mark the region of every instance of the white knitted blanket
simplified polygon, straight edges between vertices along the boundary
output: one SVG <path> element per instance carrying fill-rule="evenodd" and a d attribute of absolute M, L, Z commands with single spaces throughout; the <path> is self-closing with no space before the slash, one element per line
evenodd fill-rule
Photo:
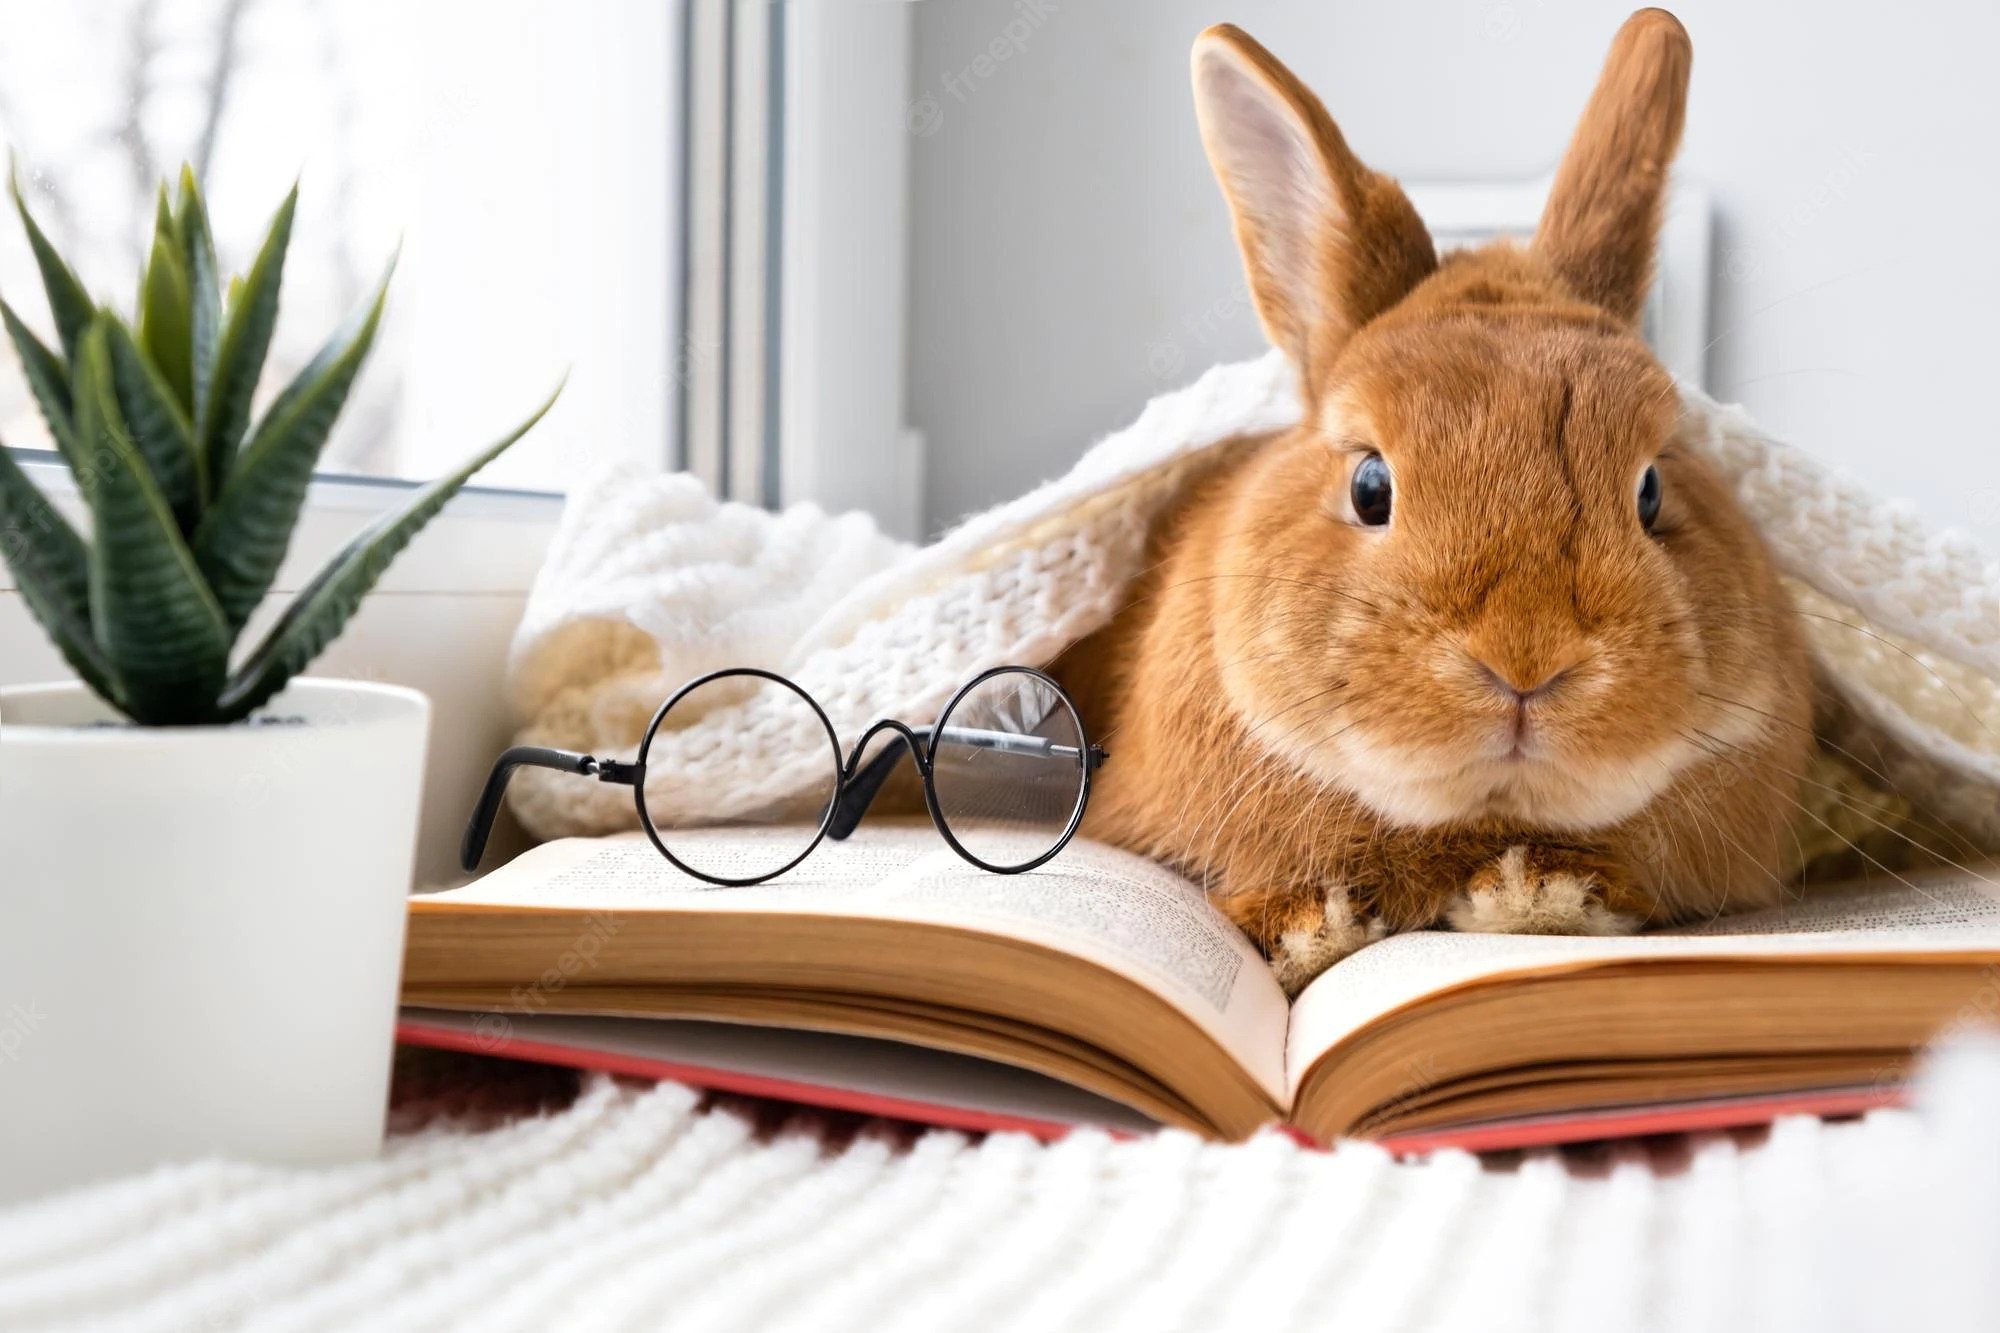
<path fill-rule="evenodd" d="M 971 674 L 1001 662 L 1040 664 L 1111 617 L 1140 566 L 1149 527 L 1203 450 L 1238 435 L 1286 426 L 1299 414 L 1291 370 L 1276 352 L 1254 361 L 1217 367 L 1186 388 L 1155 398 L 1133 424 L 1092 446 L 1067 475 L 972 519 L 923 550 L 888 541 L 863 516 L 830 517 L 807 505 L 776 514 L 714 501 L 694 479 L 621 469 L 598 474 L 575 492 L 515 644 L 513 682 L 527 741 L 629 758 L 654 707 L 679 684 L 709 669 L 744 664 L 783 671 L 819 700 L 844 738 L 882 715 L 927 721 Z M 1793 583 L 1824 678 L 1844 703 L 1836 725 L 1865 732 L 1870 764 L 1929 812 L 1996 846 L 2000 832 L 2000 566 L 1966 537 L 1928 532 L 1914 516 L 1759 431 L 1744 413 L 1684 387 L 1685 436 L 1732 486 Z M 692 823 L 804 788 L 823 767 L 823 750 L 751 704 L 709 716 L 656 742 L 648 781 L 656 806 Z M 540 836 L 616 831 L 636 821 L 623 790 L 530 769 L 514 781 L 514 808 Z"/>
<path fill-rule="evenodd" d="M 0 1328 L 119 1330 L 874 1330 L 1479 1330 L 1966 1331 L 2000 1328 L 2000 1046 L 1953 1049 L 1923 1080 L 1918 1112 L 1877 1112 L 1855 1123 L 1784 1119 L 1767 1132 L 1713 1135 L 1484 1161 L 1454 1151 L 1403 1163 L 1362 1142 L 1311 1153 L 1274 1134 L 1226 1147 L 1173 1131 L 1126 1143 L 1083 1132 L 1047 1148 L 1014 1136 L 907 1135 L 875 1124 L 852 1136 L 809 1116 L 766 1129 L 741 1108 L 705 1108 L 687 1088 L 589 1081 L 569 1108 L 479 1131 L 445 1121 L 394 1138 L 381 1161 L 316 1171 L 211 1163 L 169 1169 L 0 1214 Z"/>

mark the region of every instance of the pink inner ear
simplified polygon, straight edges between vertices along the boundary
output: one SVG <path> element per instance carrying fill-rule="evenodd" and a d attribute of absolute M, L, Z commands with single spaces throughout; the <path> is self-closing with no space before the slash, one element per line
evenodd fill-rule
<path fill-rule="evenodd" d="M 1327 181 L 1327 171 L 1306 125 L 1272 86 L 1229 56 L 1204 58 L 1201 85 L 1204 98 L 1203 122 L 1210 150 L 1234 204 L 1273 232 L 1265 244 L 1285 248 L 1285 267 L 1304 258 L 1306 238 L 1326 222 L 1337 206 Z M 1280 257 L 1274 253 L 1269 259 L 1276 267 Z"/>
<path fill-rule="evenodd" d="M 1320 251 L 1339 224 L 1339 208 L 1321 152 L 1307 124 L 1276 87 L 1228 51 L 1212 49 L 1202 54 L 1197 67 L 1197 97 L 1205 143 L 1251 254 L 1253 287 L 1269 330 L 1281 343 L 1280 325 L 1289 325 L 1297 338 L 1327 313 L 1318 308 Z M 1259 288 L 1257 268 L 1274 284 L 1286 290 L 1287 312 L 1267 308 L 1275 293 Z"/>

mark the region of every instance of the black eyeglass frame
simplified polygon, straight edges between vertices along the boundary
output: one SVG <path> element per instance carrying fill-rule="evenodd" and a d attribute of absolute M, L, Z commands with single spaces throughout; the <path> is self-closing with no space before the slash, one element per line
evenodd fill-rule
<path fill-rule="evenodd" d="M 1059 683 L 1041 669 L 1005 664 L 985 670 L 964 683 L 945 704 L 933 726 L 913 728 L 899 719 L 881 719 L 869 724 L 843 761 L 833 724 L 816 700 L 790 679 L 762 668 L 727 668 L 705 674 L 683 685 L 654 712 L 631 763 L 545 747 L 513 746 L 497 759 L 472 813 L 461 844 L 461 867 L 469 873 L 477 870 L 511 776 L 521 766 L 543 767 L 631 787 L 640 825 L 657 851 L 674 867 L 702 881 L 724 887 L 745 887 L 766 882 L 797 868 L 829 835 L 839 842 L 850 836 L 907 751 L 918 767 L 929 817 L 937 831 L 961 858 L 994 874 L 1018 874 L 1040 867 L 1061 852 L 1079 829 L 1087 808 L 1094 770 L 1110 758 L 1107 752 L 1089 741 L 1079 710 Z M 810 842 L 794 859 L 767 873 L 744 877 L 727 877 L 696 870 L 671 852 L 645 804 L 647 755 L 661 725 L 675 705 L 697 689 L 734 676 L 757 678 L 789 689 L 810 707 L 827 738 L 837 783 Z M 1045 853 L 1013 867 L 994 865 L 975 855 L 952 833 L 935 789 L 935 756 L 953 710 L 980 685 L 1005 674 L 1026 674 L 1051 688 L 1067 710 L 1077 730 L 1078 746 L 1050 746 L 1062 750 L 1075 749 L 1083 761 L 1077 798 L 1065 829 Z M 871 741 L 886 731 L 892 739 L 864 768 L 860 762 Z"/>

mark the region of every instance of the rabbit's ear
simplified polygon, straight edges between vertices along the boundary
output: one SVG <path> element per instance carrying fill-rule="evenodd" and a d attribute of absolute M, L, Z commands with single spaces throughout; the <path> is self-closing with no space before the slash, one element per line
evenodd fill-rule
<path fill-rule="evenodd" d="M 1691 43 L 1679 20 L 1662 9 L 1643 9 L 1633 14 L 1617 32 L 1597 84 L 1558 171 L 1534 243 L 1576 294 L 1631 322 L 1636 322 L 1649 289 L 1670 164 L 1681 137 L 1692 56 Z"/>
<path fill-rule="evenodd" d="M 1369 170 L 1353 156 L 1322 104 L 1272 55 L 1240 30 L 1224 23 L 1203 31 L 1193 46 L 1192 69 L 1195 100 L 1204 147 L 1229 203 L 1256 307 L 1268 336 L 1297 366 L 1308 392 L 1354 330 L 1398 301 L 1437 266 L 1431 239 L 1396 182 Z"/>

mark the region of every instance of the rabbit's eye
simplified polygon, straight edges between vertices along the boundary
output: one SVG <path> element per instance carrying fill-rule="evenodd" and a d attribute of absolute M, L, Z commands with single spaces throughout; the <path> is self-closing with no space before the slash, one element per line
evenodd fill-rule
<path fill-rule="evenodd" d="M 1662 493 L 1661 481 L 1656 466 L 1648 466 L 1640 478 L 1637 493 L 1637 511 L 1642 527 L 1649 531 L 1653 528 L 1660 512 Z"/>
<path fill-rule="evenodd" d="M 1380 526 L 1389 523 L 1392 503 L 1392 484 L 1389 466 L 1379 454 L 1370 453 L 1356 466 L 1350 484 L 1350 498 L 1357 521 L 1366 526 Z"/>

